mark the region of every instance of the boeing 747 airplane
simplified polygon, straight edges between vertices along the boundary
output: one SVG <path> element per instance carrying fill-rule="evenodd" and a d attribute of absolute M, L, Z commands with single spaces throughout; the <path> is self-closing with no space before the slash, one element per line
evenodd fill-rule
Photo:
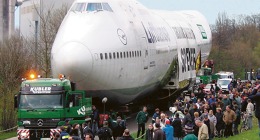
<path fill-rule="evenodd" d="M 212 37 L 209 25 L 203 15 L 196 11 L 174 11 L 152 10 L 148 9 L 136 0 L 76 0 L 68 12 L 61 25 L 52 48 L 51 57 L 52 69 L 53 75 L 64 74 L 71 80 L 75 82 L 78 89 L 87 91 L 92 98 L 100 98 L 107 97 L 109 102 L 123 105 L 138 100 L 144 100 L 152 94 L 157 95 L 154 97 L 160 97 L 155 91 L 168 89 L 173 89 L 177 90 L 187 87 L 196 77 L 196 70 L 200 64 L 206 60 L 210 53 Z"/>

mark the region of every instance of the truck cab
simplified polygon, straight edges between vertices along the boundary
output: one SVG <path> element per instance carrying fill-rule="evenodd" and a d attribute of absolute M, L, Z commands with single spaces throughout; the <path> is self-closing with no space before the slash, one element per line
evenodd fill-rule
<path fill-rule="evenodd" d="M 28 80 L 24 80 L 21 85 L 19 93 L 15 96 L 15 107 L 17 108 L 18 116 L 18 130 L 17 128 L 18 139 L 39 140 L 43 138 L 47 139 L 51 138 L 54 132 L 60 132 L 60 126 L 65 125 L 65 120 L 69 119 L 71 124 L 76 123 L 81 124 L 87 119 L 89 119 L 92 111 L 92 99 L 88 97 L 84 91 L 77 91 L 72 89 L 72 85 L 70 81 L 64 78 L 59 79 L 43 78 L 37 78 L 39 79 Z"/>

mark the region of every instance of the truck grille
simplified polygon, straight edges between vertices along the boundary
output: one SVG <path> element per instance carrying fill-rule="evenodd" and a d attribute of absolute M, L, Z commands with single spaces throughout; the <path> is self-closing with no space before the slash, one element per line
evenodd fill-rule
<path fill-rule="evenodd" d="M 61 120 L 57 119 L 22 119 L 21 122 L 23 123 L 25 121 L 29 122 L 28 121 L 31 123 L 28 123 L 22 125 L 26 128 L 33 128 L 37 129 L 46 128 L 56 128 L 58 124 L 58 122 Z"/>

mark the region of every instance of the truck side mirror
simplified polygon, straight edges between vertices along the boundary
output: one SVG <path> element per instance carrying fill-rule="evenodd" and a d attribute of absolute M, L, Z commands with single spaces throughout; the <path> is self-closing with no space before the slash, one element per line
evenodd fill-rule
<path fill-rule="evenodd" d="M 14 108 L 18 108 L 18 96 L 16 94 L 14 97 Z"/>

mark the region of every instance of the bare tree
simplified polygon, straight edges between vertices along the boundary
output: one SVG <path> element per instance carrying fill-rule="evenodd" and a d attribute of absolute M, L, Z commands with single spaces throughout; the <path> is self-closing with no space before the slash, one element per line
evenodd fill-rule
<path fill-rule="evenodd" d="M 231 18 L 225 13 L 221 13 L 216 21 L 216 25 L 212 27 L 213 42 L 213 46 L 211 51 L 210 58 L 211 59 L 215 60 L 215 69 L 218 71 L 223 70 L 230 71 L 234 71 L 237 76 L 241 77 L 245 74 L 243 73 L 245 68 L 250 69 L 254 68 L 259 67 L 260 61 L 260 52 L 259 54 L 260 46 L 259 40 L 260 36 L 259 28 L 260 22 L 260 15 L 254 15 L 250 16 L 246 15 L 240 15 L 236 17 Z"/>
<path fill-rule="evenodd" d="M 68 6 L 64 5 L 59 9 L 53 9 L 53 6 L 48 8 L 49 9 L 39 9 L 35 6 L 36 11 L 39 17 L 40 23 L 40 28 L 39 41 L 37 44 L 37 48 L 38 48 L 35 53 L 37 54 L 37 68 L 38 66 L 40 72 L 46 77 L 49 77 L 51 73 L 51 65 L 50 61 L 51 53 L 51 49 L 56 35 L 58 31 L 60 25 L 68 10 Z M 33 45 L 32 45 L 32 46 L 36 47 Z"/>
<path fill-rule="evenodd" d="M 12 127 L 16 125 L 16 112 L 15 112 L 13 107 L 14 103 L 13 100 L 14 94 L 18 91 L 21 80 L 26 74 L 26 73 L 31 66 L 31 60 L 30 53 L 28 53 L 29 48 L 25 47 L 26 46 L 21 38 L 16 36 L 4 41 L 4 42 L 0 44 L 0 82 L 1 80 L 0 87 L 1 92 L 0 95 L 1 102 L 0 106 L 3 110 L 2 109 L 1 120 L 1 125 L 3 129 L 7 129 Z"/>

